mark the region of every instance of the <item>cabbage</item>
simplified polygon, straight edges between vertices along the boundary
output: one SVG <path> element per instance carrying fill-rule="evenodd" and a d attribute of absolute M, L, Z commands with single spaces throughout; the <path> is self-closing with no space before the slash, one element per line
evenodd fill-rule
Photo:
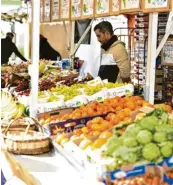
<path fill-rule="evenodd" d="M 173 149 L 168 145 L 164 145 L 166 146 L 161 147 L 161 153 L 164 157 L 168 157 L 172 155 L 173 153 Z"/>
<path fill-rule="evenodd" d="M 147 117 L 146 117 L 139 122 L 139 124 L 142 128 L 143 129 L 149 130 L 150 131 L 154 131 L 155 130 L 155 126 L 158 125 L 159 121 L 159 119 L 155 116 L 149 116 Z"/>
<path fill-rule="evenodd" d="M 173 142 L 169 141 L 165 141 L 167 142 L 163 142 L 157 145 L 160 147 L 165 146 L 166 145 L 173 149 Z"/>
<path fill-rule="evenodd" d="M 136 136 L 142 129 L 139 125 L 133 124 L 131 125 L 129 125 L 126 130 L 124 134 L 125 136 L 129 136 L 136 137 Z"/>
<path fill-rule="evenodd" d="M 128 158 L 128 162 L 133 163 L 135 163 L 136 162 L 138 158 L 137 154 L 133 153 L 129 153 Z"/>
<path fill-rule="evenodd" d="M 142 130 L 138 133 L 137 137 L 137 141 L 141 144 L 146 144 L 151 142 L 152 138 L 152 133 L 146 130 Z"/>
<path fill-rule="evenodd" d="M 123 144 L 122 143 L 119 138 L 115 135 L 111 137 L 108 141 L 106 147 L 107 145 L 107 148 L 105 152 L 105 155 L 109 156 L 113 156 L 114 151 L 119 147 Z"/>
<path fill-rule="evenodd" d="M 155 139 L 153 140 L 159 143 L 163 143 L 161 142 L 167 141 L 167 134 L 164 132 L 156 132 L 153 137 Z"/>
<path fill-rule="evenodd" d="M 124 139 L 123 145 L 129 147 L 134 147 L 138 145 L 138 144 L 135 138 L 131 137 L 128 137 Z"/>
<path fill-rule="evenodd" d="M 149 143 L 145 145 L 142 151 L 142 155 L 144 158 L 145 159 L 150 161 L 157 160 L 160 156 L 160 151 L 158 146 L 157 148 L 157 145 L 153 143 Z"/>

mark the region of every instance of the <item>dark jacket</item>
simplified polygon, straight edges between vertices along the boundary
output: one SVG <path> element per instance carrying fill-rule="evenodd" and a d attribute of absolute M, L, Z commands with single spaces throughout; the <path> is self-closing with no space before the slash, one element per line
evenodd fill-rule
<path fill-rule="evenodd" d="M 10 57 L 13 52 L 22 60 L 25 61 L 27 61 L 21 54 L 18 50 L 16 46 L 11 40 L 12 39 L 6 38 L 5 39 L 1 39 L 1 64 L 6 64 L 9 60 Z"/>
<path fill-rule="evenodd" d="M 61 56 L 60 53 L 53 49 L 49 43 L 48 42 L 46 38 L 42 37 L 40 39 L 40 59 L 51 60 L 56 61 L 58 56 L 59 58 L 60 56 L 60 60 L 61 60 Z"/>

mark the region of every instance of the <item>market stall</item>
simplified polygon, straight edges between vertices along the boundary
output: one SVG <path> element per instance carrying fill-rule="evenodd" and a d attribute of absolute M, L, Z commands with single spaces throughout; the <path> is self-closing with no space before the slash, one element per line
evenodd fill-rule
<path fill-rule="evenodd" d="M 57 173 L 64 184 L 64 171 L 60 172 L 55 161 L 63 161 L 60 167 L 69 168 L 67 161 L 74 167 L 65 173 L 72 173 L 76 178 L 77 182 L 84 184 L 87 178 L 90 179 L 90 183 L 97 184 L 97 181 L 107 184 L 141 184 L 154 185 L 169 184 L 173 183 L 172 175 L 173 157 L 173 116 L 172 107 L 166 104 L 154 105 L 155 63 L 157 55 L 168 37 L 172 28 L 172 21 L 170 27 L 163 38 L 157 50 L 156 49 L 156 38 L 157 28 L 155 24 L 158 20 L 158 12 L 170 11 L 171 5 L 171 1 L 165 1 L 162 5 L 147 1 L 120 1 L 45 1 L 41 0 L 31 4 L 32 10 L 32 51 L 31 64 L 18 66 L 3 66 L 4 78 L 4 84 L 8 87 L 7 84 L 14 88 L 2 88 L 1 95 L 2 99 L 1 114 L 2 122 L 1 126 L 5 149 L 10 152 L 21 155 L 14 157 L 27 168 L 30 173 L 39 180 L 41 184 L 48 184 L 51 182 L 42 179 L 42 175 L 50 175 L 53 179 L 57 179 Z M 117 15 L 121 13 L 132 13 L 140 11 L 149 13 L 149 22 L 147 68 L 145 99 L 141 96 L 134 96 L 134 87 L 132 84 L 120 83 L 111 83 L 106 80 L 102 81 L 99 77 L 94 79 L 88 77 L 84 79 L 79 78 L 79 73 L 73 70 L 74 58 L 76 52 L 80 44 L 92 25 L 92 21 L 79 41 L 79 43 L 75 48 L 72 36 L 69 58 L 71 63 L 54 62 L 54 67 L 50 61 L 39 61 L 39 36 L 40 22 L 61 21 L 68 20 L 72 21 L 72 35 L 74 35 L 74 20 L 112 15 Z M 29 155 L 40 154 L 50 152 L 48 155 L 28 157 L 22 155 Z M 32 164 L 38 162 L 38 168 L 34 168 Z M 10 156 L 8 153 L 5 158 L 9 161 Z M 40 172 L 44 167 L 48 172 Z M 11 70 L 10 75 L 6 73 Z M 54 147 L 54 154 L 51 153 Z M 19 176 L 26 183 L 27 181 Z M 30 113 L 28 118 L 28 108 Z M 78 168 L 78 172 L 73 171 Z M 5 167 L 2 172 L 5 173 Z M 58 155 L 62 154 L 63 158 Z M 56 165 L 52 168 L 52 164 Z"/>

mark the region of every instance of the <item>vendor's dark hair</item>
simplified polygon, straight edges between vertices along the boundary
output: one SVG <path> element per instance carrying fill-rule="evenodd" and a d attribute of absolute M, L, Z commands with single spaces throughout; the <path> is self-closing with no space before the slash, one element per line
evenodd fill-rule
<path fill-rule="evenodd" d="M 107 21 L 103 21 L 99 23 L 94 27 L 94 31 L 96 31 L 98 29 L 100 32 L 105 33 L 107 30 L 112 36 L 113 34 L 113 28 L 111 23 Z"/>
<path fill-rule="evenodd" d="M 14 34 L 11 32 L 7 32 L 6 35 L 6 37 L 14 37 Z"/>

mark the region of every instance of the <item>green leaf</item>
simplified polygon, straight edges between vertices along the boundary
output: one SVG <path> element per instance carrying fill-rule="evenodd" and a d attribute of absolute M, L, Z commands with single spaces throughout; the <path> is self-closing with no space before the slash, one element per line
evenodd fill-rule
<path fill-rule="evenodd" d="M 162 120 L 164 124 L 166 124 L 168 120 L 168 114 L 164 112 L 163 113 L 161 117 Z"/>

